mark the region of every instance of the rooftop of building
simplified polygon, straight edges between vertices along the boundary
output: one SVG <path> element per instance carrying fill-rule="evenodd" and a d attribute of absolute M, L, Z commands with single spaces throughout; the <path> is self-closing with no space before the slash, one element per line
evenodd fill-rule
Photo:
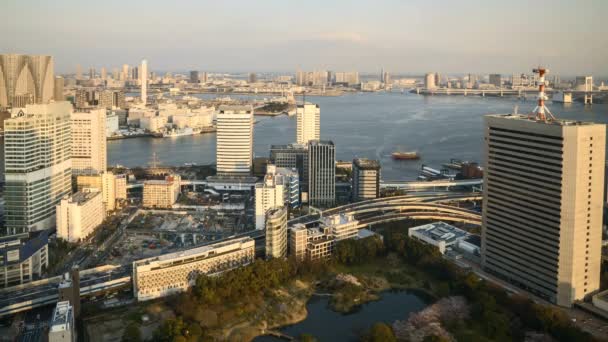
<path fill-rule="evenodd" d="M 595 125 L 599 125 L 598 123 L 581 121 L 571 120 L 558 119 L 554 120 L 537 120 L 533 114 L 529 115 L 515 114 L 489 114 L 488 117 L 491 117 L 507 119 L 522 121 L 531 122 L 542 124 L 561 126 L 580 126 Z"/>
<path fill-rule="evenodd" d="M 150 258 L 138 260 L 134 262 L 134 266 L 141 265 L 146 265 L 155 262 L 160 262 L 167 261 L 180 258 L 185 258 L 190 256 L 194 256 L 212 251 L 219 248 L 227 246 L 232 244 L 243 243 L 253 241 L 253 239 L 249 237 L 241 237 L 243 238 L 238 238 L 220 242 L 213 244 L 197 247 L 186 250 L 165 254 Z"/>
<path fill-rule="evenodd" d="M 72 311 L 73 309 L 68 301 L 62 301 L 57 303 L 53 316 L 50 329 L 51 332 L 64 331 L 70 329 L 69 325 L 71 321 Z"/>
<path fill-rule="evenodd" d="M 444 241 L 448 245 L 456 241 L 467 237 L 470 234 L 465 231 L 453 226 L 443 222 L 439 221 L 439 222 L 430 223 L 425 225 L 410 228 L 410 229 L 431 239 L 437 241 Z"/>
<path fill-rule="evenodd" d="M 272 208 L 266 211 L 266 215 L 269 217 L 279 217 L 285 213 L 286 209 L 283 207 L 274 207 L 276 208 Z"/>
<path fill-rule="evenodd" d="M 317 104 L 310 102 L 304 102 L 306 103 L 301 103 L 297 104 L 298 109 L 299 108 L 303 108 L 305 104 L 306 105 L 313 105 L 317 108 L 319 108 L 319 104 Z"/>
<path fill-rule="evenodd" d="M 313 146 L 324 145 L 329 145 L 334 146 L 334 145 L 333 141 L 329 140 L 310 140 L 309 143 L 309 145 Z"/>
<path fill-rule="evenodd" d="M 249 184 L 254 184 L 257 182 L 258 178 L 254 176 L 246 175 L 217 175 L 213 176 L 209 176 L 206 178 L 207 182 L 212 183 L 229 183 L 244 184 L 242 183 Z"/>
<path fill-rule="evenodd" d="M 250 105 L 220 105 L 219 108 L 219 112 L 222 113 L 226 111 L 239 113 L 237 112 L 252 112 L 254 108 Z"/>
<path fill-rule="evenodd" d="M 270 150 L 287 149 L 291 149 L 289 150 L 296 149 L 300 149 L 305 150 L 307 145 L 295 143 L 290 143 L 292 144 L 275 145 L 271 145 Z"/>
<path fill-rule="evenodd" d="M 353 160 L 353 164 L 354 164 L 361 169 L 367 169 L 376 170 L 380 169 L 380 164 L 378 160 L 374 160 L 365 158 L 357 158 Z"/>
<path fill-rule="evenodd" d="M 81 205 L 87 202 L 93 198 L 98 195 L 100 195 L 100 192 L 96 189 L 83 189 L 83 191 L 81 191 L 77 192 L 72 195 L 71 195 L 69 199 L 70 203 L 75 203 L 79 205 Z"/>

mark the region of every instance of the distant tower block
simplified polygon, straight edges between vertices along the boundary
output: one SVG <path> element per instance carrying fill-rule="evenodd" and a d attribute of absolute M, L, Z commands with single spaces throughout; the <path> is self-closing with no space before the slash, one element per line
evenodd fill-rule
<path fill-rule="evenodd" d="M 141 63 L 141 67 L 139 71 L 140 72 L 141 80 L 141 102 L 145 105 L 147 102 L 147 79 L 148 75 L 147 60 L 143 59 Z"/>

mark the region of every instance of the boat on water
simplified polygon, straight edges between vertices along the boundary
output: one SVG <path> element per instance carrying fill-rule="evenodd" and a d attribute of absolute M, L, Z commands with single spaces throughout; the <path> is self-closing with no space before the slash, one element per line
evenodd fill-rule
<path fill-rule="evenodd" d="M 411 152 L 404 152 L 396 151 L 398 152 L 393 152 L 391 155 L 394 160 L 416 160 L 420 158 L 420 156 L 417 151 L 416 153 L 415 151 Z"/>
<path fill-rule="evenodd" d="M 162 137 L 176 137 L 193 135 L 198 133 L 198 131 L 196 131 L 189 127 L 185 127 L 187 128 L 179 129 L 172 129 L 168 131 L 163 132 Z"/>

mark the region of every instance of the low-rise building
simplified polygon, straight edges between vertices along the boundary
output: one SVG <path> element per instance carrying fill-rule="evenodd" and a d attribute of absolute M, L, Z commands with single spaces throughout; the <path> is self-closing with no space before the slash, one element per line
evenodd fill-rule
<path fill-rule="evenodd" d="M 86 175 L 78 175 L 76 179 L 77 187 L 78 191 L 81 191 L 86 188 L 93 188 L 101 190 L 102 194 L 102 198 L 106 211 L 109 212 L 115 210 L 119 200 L 126 200 L 127 196 L 126 191 L 126 175 L 122 174 L 116 175 L 108 171 L 108 172 Z"/>
<path fill-rule="evenodd" d="M 290 228 L 289 229 L 289 253 L 299 260 L 314 260 L 326 258 L 332 255 L 334 245 L 336 240 L 328 228 L 308 228 L 302 224 L 297 224 Z"/>
<path fill-rule="evenodd" d="M 166 254 L 151 258 L 139 260 L 133 263 L 133 291 L 136 298 L 141 301 L 162 297 L 187 290 L 190 286 L 194 285 L 199 275 L 217 275 L 229 270 L 249 264 L 255 259 L 255 243 L 252 238 L 244 237 L 173 253 Z"/>
<path fill-rule="evenodd" d="M 85 189 L 61 200 L 56 207 L 56 222 L 57 236 L 60 238 L 70 242 L 78 242 L 89 237 L 105 218 L 105 208 L 103 203 L 102 192 L 98 189 L 92 188 L 90 189 Z"/>
<path fill-rule="evenodd" d="M 451 249 L 456 246 L 459 241 L 464 240 L 471 234 L 465 231 L 443 222 L 435 222 L 417 227 L 413 227 L 408 230 L 408 236 L 416 239 L 424 243 L 437 247 L 441 254 L 445 254 L 446 250 Z"/>
<path fill-rule="evenodd" d="M 73 308 L 68 301 L 59 301 L 57 304 L 53 313 L 53 317 L 49 327 L 48 340 L 50 342 L 76 342 L 76 333 Z"/>
<path fill-rule="evenodd" d="M 48 266 L 48 229 L 36 232 L 10 236 L 0 237 L 0 288 L 27 283 L 37 279 L 42 275 L 42 271 Z"/>
<path fill-rule="evenodd" d="M 140 128 L 147 130 L 151 132 L 158 132 L 162 130 L 168 122 L 168 118 L 163 116 L 154 116 L 150 117 L 144 117 L 140 118 L 139 123 Z"/>
<path fill-rule="evenodd" d="M 171 208 L 178 198 L 180 193 L 180 187 L 181 177 L 178 175 L 172 175 L 170 176 L 166 176 L 164 180 L 145 180 L 143 188 L 143 206 L 150 208 Z"/>
<path fill-rule="evenodd" d="M 321 226 L 327 228 L 337 241 L 356 237 L 358 232 L 358 227 L 359 221 L 354 219 L 354 215 L 350 214 L 338 214 L 327 217 L 323 217 L 321 220 Z"/>

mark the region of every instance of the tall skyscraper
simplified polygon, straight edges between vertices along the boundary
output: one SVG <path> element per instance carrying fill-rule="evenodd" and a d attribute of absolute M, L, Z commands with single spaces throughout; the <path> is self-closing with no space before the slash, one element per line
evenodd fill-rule
<path fill-rule="evenodd" d="M 132 69 L 131 74 L 131 79 L 137 81 L 139 81 L 139 68 L 138 66 L 134 66 Z M 128 74 L 127 77 L 128 79 Z"/>
<path fill-rule="evenodd" d="M 200 83 L 206 84 L 208 81 L 208 74 L 207 72 L 203 72 L 201 77 L 200 78 Z"/>
<path fill-rule="evenodd" d="M 104 67 L 102 67 L 101 70 L 101 75 L 100 75 L 102 80 L 106 80 L 107 78 L 107 69 Z"/>
<path fill-rule="evenodd" d="M 280 168 L 296 169 L 299 177 L 300 193 L 308 194 L 308 154 L 307 145 L 295 144 L 290 144 L 288 145 L 272 145 L 270 149 L 270 162 Z M 307 201 L 307 198 L 302 198 L 301 196 L 300 201 Z"/>
<path fill-rule="evenodd" d="M 489 77 L 489 83 L 493 85 L 498 88 L 500 88 L 502 85 L 502 75 L 500 74 L 490 74 Z"/>
<path fill-rule="evenodd" d="M 288 209 L 284 208 L 274 208 L 269 210 L 266 214 L 266 240 L 265 238 L 266 246 L 266 258 L 283 258 L 287 256 L 287 229 Z"/>
<path fill-rule="evenodd" d="M 302 144 L 306 145 L 311 140 L 320 140 L 320 109 L 318 104 L 307 103 L 297 105 L 296 111 L 297 121 L 297 134 L 296 139 L 298 144 Z"/>
<path fill-rule="evenodd" d="M 253 150 L 253 110 L 252 106 L 232 106 L 224 105 L 219 107 L 219 112 L 217 116 L 216 152 L 217 164 L 217 171 L 218 175 L 249 175 L 251 171 Z"/>
<path fill-rule="evenodd" d="M 353 160 L 352 169 L 352 193 L 353 201 L 360 201 L 372 199 L 379 197 L 380 163 L 376 160 L 358 158 Z"/>
<path fill-rule="evenodd" d="M 72 115 L 71 133 L 72 139 L 72 173 L 77 175 L 80 174 L 94 174 L 106 172 L 107 166 L 106 129 L 106 112 L 105 108 L 91 110 L 86 112 L 74 112 Z"/>
<path fill-rule="evenodd" d="M 89 70 L 89 79 L 91 80 L 95 78 L 96 76 L 96 72 L 95 68 L 91 67 Z"/>
<path fill-rule="evenodd" d="M 45 103 L 52 99 L 54 95 L 54 65 L 52 56 L 36 55 L 6 54 L 0 54 L 0 107 L 16 107 L 17 101 L 22 106 L 25 98 L 30 98 L 25 103 L 33 103 L 40 104 Z"/>
<path fill-rule="evenodd" d="M 190 71 L 190 83 L 196 84 L 199 83 L 199 72 L 197 71 Z"/>
<path fill-rule="evenodd" d="M 82 67 L 79 63 L 77 66 L 76 64 L 76 76 L 75 74 L 76 80 L 81 80 L 82 78 Z"/>
<path fill-rule="evenodd" d="M 63 92 L 64 90 L 64 78 L 60 76 L 56 76 L 54 82 L 54 95 L 53 97 L 55 101 L 64 101 L 65 99 Z"/>
<path fill-rule="evenodd" d="M 436 89 L 437 87 L 435 76 L 435 73 L 427 73 L 425 76 L 425 88 L 428 89 Z"/>
<path fill-rule="evenodd" d="M 270 165 L 274 168 L 275 172 L 268 172 L 265 176 L 263 182 L 256 183 L 255 188 L 255 205 L 256 229 L 264 229 L 267 211 L 273 208 L 283 207 L 286 199 L 284 197 L 286 184 L 283 184 L 283 180 L 281 177 L 277 177 L 276 172 L 276 166 Z"/>
<path fill-rule="evenodd" d="M 72 105 L 68 102 L 63 101 L 42 105 L 29 105 L 22 109 L 14 109 L 13 118 L 5 120 L 5 177 L 6 181 L 5 192 L 5 215 L 7 231 L 11 234 L 52 228 L 55 224 L 55 206 L 63 197 L 71 192 L 71 121 Z"/>
<path fill-rule="evenodd" d="M 147 102 L 147 79 L 148 75 L 147 62 L 144 58 L 141 63 L 140 73 L 141 79 L 141 102 L 145 105 Z"/>
<path fill-rule="evenodd" d="M 127 64 L 123 64 L 122 68 L 122 72 L 121 75 L 122 75 L 121 79 L 124 81 L 128 80 L 130 76 L 129 71 L 129 65 Z M 139 78 L 135 77 L 136 78 L 131 77 L 131 78 L 136 80 Z"/>
<path fill-rule="evenodd" d="M 333 141 L 325 141 L 313 140 L 308 143 L 308 172 L 309 176 L 308 183 L 309 187 L 308 194 L 310 205 L 317 207 L 332 207 L 335 203 L 335 147 Z"/>
<path fill-rule="evenodd" d="M 539 117 L 535 119 L 520 115 L 490 115 L 485 118 L 485 154 L 483 219 L 482 232 L 482 266 L 488 272 L 498 276 L 542 298 L 558 305 L 569 306 L 576 300 L 582 299 L 599 288 L 601 255 L 603 194 L 606 136 L 606 125 L 551 119 L 539 119 L 544 112 L 539 110 Z M 544 107 L 543 101 L 539 98 L 539 107 Z M 541 87 L 540 96 L 545 98 Z"/>

